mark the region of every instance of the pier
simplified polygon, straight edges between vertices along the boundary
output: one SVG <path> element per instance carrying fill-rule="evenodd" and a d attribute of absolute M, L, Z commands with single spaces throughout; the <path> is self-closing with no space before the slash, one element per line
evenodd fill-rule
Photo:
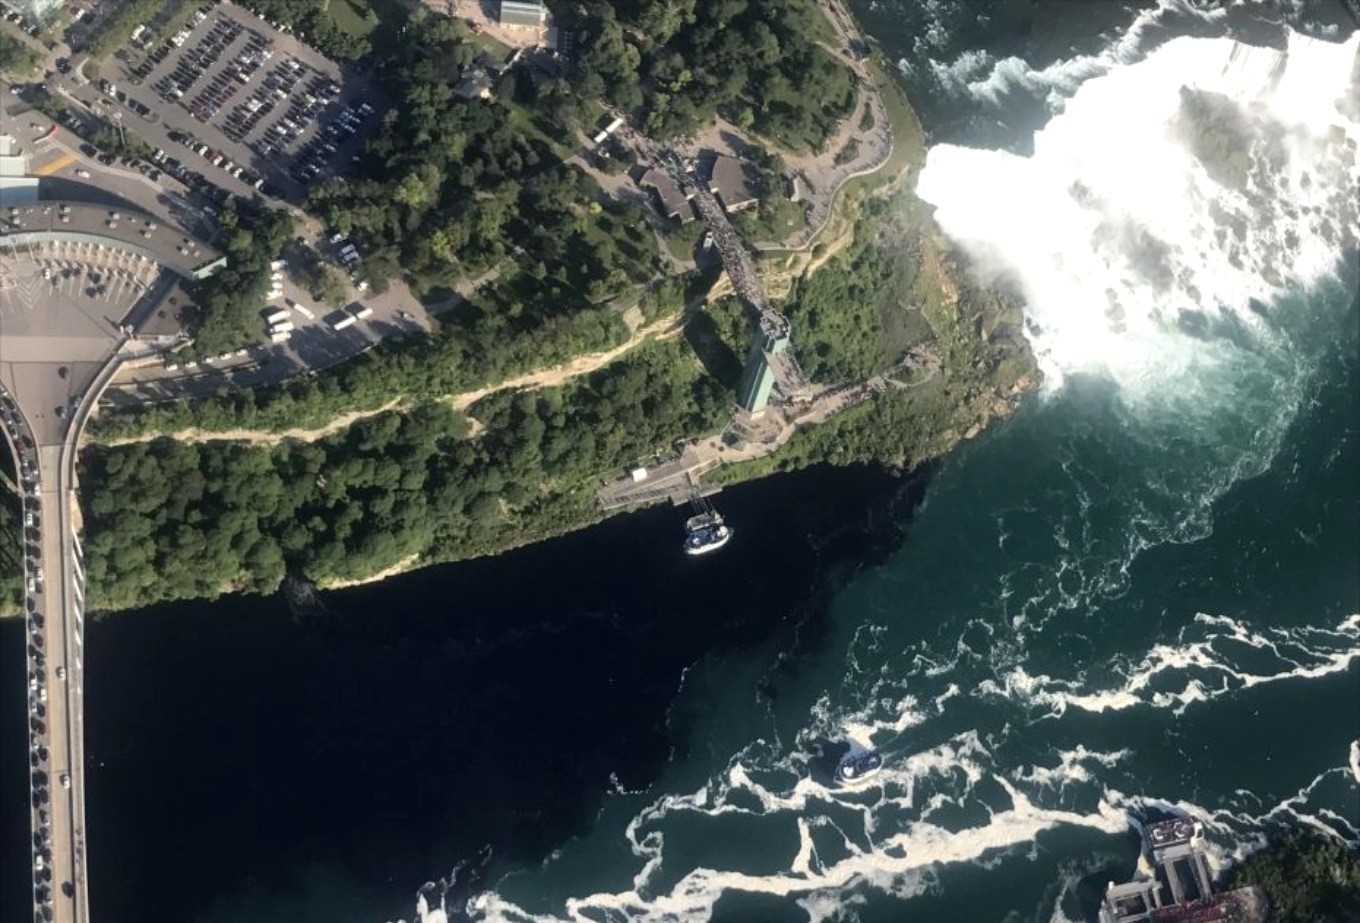
<path fill-rule="evenodd" d="M 1124 884 L 1109 883 L 1099 914 L 1100 923 L 1265 923 L 1269 907 L 1263 894 L 1254 886 L 1216 894 L 1204 851 L 1202 831 L 1198 824 L 1186 818 L 1175 818 L 1150 825 L 1144 832 L 1145 857 L 1139 862 L 1142 875 Z"/>

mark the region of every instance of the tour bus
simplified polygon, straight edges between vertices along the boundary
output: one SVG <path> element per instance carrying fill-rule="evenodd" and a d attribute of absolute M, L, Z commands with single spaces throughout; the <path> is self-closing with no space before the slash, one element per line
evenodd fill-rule
<path fill-rule="evenodd" d="M 290 321 L 285 320 L 285 321 L 272 325 L 270 329 L 271 333 L 286 332 L 290 332 L 295 329 L 295 325 Z"/>
<path fill-rule="evenodd" d="M 332 329 L 337 331 L 342 330 L 355 324 L 355 317 L 347 315 L 333 323 Z"/>
<path fill-rule="evenodd" d="M 267 324 L 273 325 L 288 320 L 289 314 L 288 310 L 276 310 L 267 315 L 265 319 Z"/>
<path fill-rule="evenodd" d="M 291 332 L 287 331 L 279 331 L 271 334 L 271 340 L 275 343 L 282 343 L 287 341 L 291 336 Z"/>
<path fill-rule="evenodd" d="M 309 308 L 302 304 L 295 301 L 290 301 L 289 303 L 294 311 L 306 319 L 311 320 L 315 318 L 314 314 Z"/>
<path fill-rule="evenodd" d="M 355 312 L 354 317 L 359 320 L 364 320 L 372 316 L 374 310 L 370 307 L 362 307 L 359 311 Z"/>

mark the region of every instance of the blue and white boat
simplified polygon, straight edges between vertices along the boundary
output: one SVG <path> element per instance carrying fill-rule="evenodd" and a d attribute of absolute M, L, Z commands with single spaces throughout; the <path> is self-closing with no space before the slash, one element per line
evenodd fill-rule
<path fill-rule="evenodd" d="M 838 761 L 835 771 L 836 782 L 843 786 L 856 785 L 867 780 L 879 772 L 884 764 L 883 756 L 876 750 L 864 748 L 852 743 L 849 750 Z"/>

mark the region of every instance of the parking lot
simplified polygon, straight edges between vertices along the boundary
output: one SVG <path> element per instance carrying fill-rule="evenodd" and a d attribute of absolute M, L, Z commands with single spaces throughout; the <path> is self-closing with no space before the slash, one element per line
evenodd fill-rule
<path fill-rule="evenodd" d="M 159 43 L 132 69 L 115 55 L 106 60 L 96 88 L 110 103 L 124 109 L 123 124 L 158 148 L 157 164 L 182 179 L 199 174 L 209 182 L 299 201 L 310 185 L 343 172 L 357 154 L 364 135 L 377 127 L 378 108 L 368 83 L 240 7 L 227 3 L 202 7 L 185 30 Z"/>

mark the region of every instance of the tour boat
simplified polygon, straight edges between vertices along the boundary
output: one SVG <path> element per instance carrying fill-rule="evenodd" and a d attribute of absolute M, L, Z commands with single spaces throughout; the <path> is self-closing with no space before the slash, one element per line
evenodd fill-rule
<path fill-rule="evenodd" d="M 842 785 L 851 785 L 861 783 L 877 773 L 882 767 L 884 762 L 880 753 L 875 750 L 866 750 L 852 744 L 850 750 L 839 760 L 835 772 L 836 781 Z"/>
<path fill-rule="evenodd" d="M 716 511 L 708 511 L 692 517 L 686 523 L 686 535 L 684 543 L 685 552 L 692 556 L 703 555 L 722 548 L 731 538 L 733 531 Z"/>

